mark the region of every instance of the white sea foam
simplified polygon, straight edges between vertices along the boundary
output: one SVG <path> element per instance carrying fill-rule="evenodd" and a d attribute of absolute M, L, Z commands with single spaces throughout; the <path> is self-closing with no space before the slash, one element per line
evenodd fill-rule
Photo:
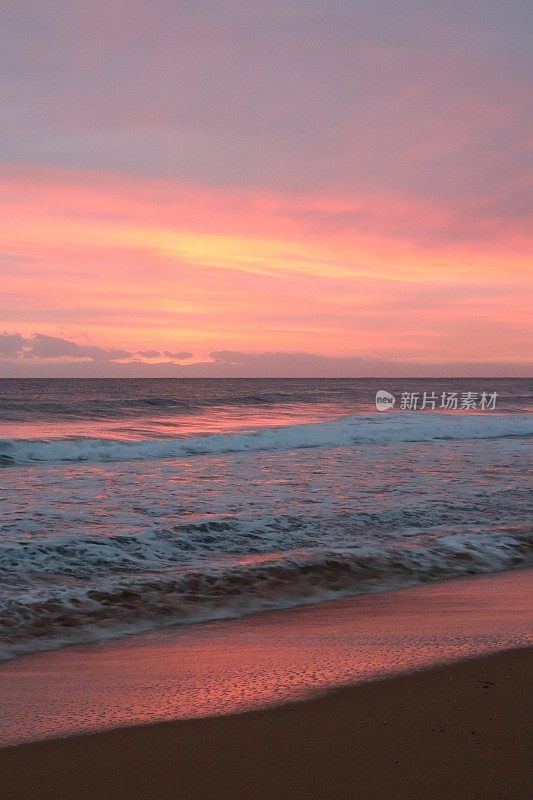
<path fill-rule="evenodd" d="M 87 586 L 67 585 L 29 590 L 3 601 L 0 607 L 0 658 L 79 641 L 94 641 L 169 624 L 198 622 L 211 619 L 235 617 L 269 609 L 286 608 L 364 592 L 376 591 L 457 576 L 491 572 L 531 563 L 531 546 L 527 530 L 481 531 L 433 534 L 406 547 L 402 541 L 376 542 L 338 549 L 289 552 L 256 560 L 229 560 L 224 564 L 206 563 L 159 573 L 94 580 Z"/>
<path fill-rule="evenodd" d="M 223 433 L 224 425 L 199 427 L 190 435 L 155 438 L 166 426 L 145 427 L 138 419 L 127 428 L 81 426 L 84 436 L 54 436 L 49 428 L 45 438 L 13 438 L 0 441 L 0 538 L 0 658 L 77 641 L 93 641 L 168 624 L 181 624 L 321 601 L 325 599 L 468 574 L 497 571 L 530 563 L 530 496 L 527 482 L 528 446 L 533 427 L 531 416 L 520 413 L 364 413 L 323 422 L 272 427 L 267 414 L 253 430 Z M 107 438 L 107 430 L 144 439 Z M 43 431 L 41 423 L 29 432 Z"/>
<path fill-rule="evenodd" d="M 533 420 L 529 414 L 493 415 L 489 413 L 473 415 L 431 412 L 425 413 L 402 412 L 385 415 L 370 414 L 346 417 L 333 422 L 293 425 L 235 434 L 221 434 L 173 438 L 148 439 L 131 441 L 97 438 L 82 438 L 39 440 L 0 440 L 0 463 L 4 465 L 55 462 L 101 462 L 177 458 L 200 454 L 217 454 L 252 451 L 283 451 L 295 449 L 323 447 L 339 447 L 379 443 L 482 439 L 505 437 L 521 437 L 533 435 Z"/>

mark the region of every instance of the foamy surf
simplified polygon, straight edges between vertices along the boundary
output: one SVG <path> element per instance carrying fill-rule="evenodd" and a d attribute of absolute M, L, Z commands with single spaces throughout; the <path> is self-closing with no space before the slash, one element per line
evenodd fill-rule
<path fill-rule="evenodd" d="M 72 382 L 9 383 L 1 399 L 0 482 L 0 657 L 120 636 L 137 631 L 244 615 L 464 575 L 495 572 L 531 564 L 531 496 L 527 478 L 530 456 L 531 416 L 524 413 L 530 399 L 525 381 L 500 381 L 498 396 L 504 398 L 496 412 L 370 412 L 377 386 L 358 381 L 264 381 L 248 387 L 237 381 L 198 385 L 193 382 Z M 449 382 L 438 389 L 463 392 L 491 389 L 483 383 Z M 385 384 L 392 393 L 425 390 L 415 381 Z"/>
<path fill-rule="evenodd" d="M 369 444 L 383 444 L 395 442 L 419 442 L 443 440 L 462 440 L 533 436 L 533 424 L 531 415 L 523 414 L 496 415 L 484 414 L 473 415 L 431 412 L 424 413 L 400 412 L 382 416 L 374 414 L 346 417 L 332 422 L 295 425 L 288 425 L 278 428 L 265 428 L 251 432 L 126 441 L 103 438 L 82 438 L 42 440 L 0 440 L 0 463 L 5 466 L 21 464 L 73 462 L 102 462 L 180 458 L 188 456 L 244 452 L 279 451 L 308 448 L 331 447 L 344 447 Z"/>
<path fill-rule="evenodd" d="M 75 582 L 62 587 L 33 589 L 6 600 L 0 605 L 0 658 L 6 659 L 20 654 L 83 641 L 95 641 L 174 624 L 190 624 L 216 619 L 237 617 L 268 610 L 293 607 L 358 594 L 385 590 L 453 577 L 495 572 L 532 563 L 531 529 L 436 532 L 412 540 L 407 547 L 405 541 L 368 543 L 343 549 L 298 551 L 252 558 L 229 559 L 224 563 L 208 563 L 174 567 L 169 556 L 166 570 L 161 570 L 161 559 L 157 559 L 159 572 L 100 579 L 95 574 L 89 585 L 77 586 Z M 63 563 L 63 575 L 68 571 Z"/>

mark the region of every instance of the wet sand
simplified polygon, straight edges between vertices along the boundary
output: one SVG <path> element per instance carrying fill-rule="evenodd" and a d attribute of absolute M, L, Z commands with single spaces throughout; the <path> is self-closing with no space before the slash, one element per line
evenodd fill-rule
<path fill-rule="evenodd" d="M 432 800 L 525 800 L 533 795 L 533 786 L 528 778 L 528 754 L 526 732 L 531 650 L 522 649 L 490 655 L 414 673 L 338 689 L 318 698 L 234 715 L 151 724 L 62 739 L 31 743 L 0 750 L 0 797 L 4 800 L 143 800 L 322 800 Z"/>
<path fill-rule="evenodd" d="M 460 579 L 237 619 L 185 626 L 94 645 L 74 647 L 27 656 L 0 664 L 0 746 L 158 721 L 230 714 L 305 698 L 324 690 L 430 667 L 440 663 L 466 659 L 496 651 L 511 650 L 531 643 L 533 570 L 520 570 L 493 575 Z"/>

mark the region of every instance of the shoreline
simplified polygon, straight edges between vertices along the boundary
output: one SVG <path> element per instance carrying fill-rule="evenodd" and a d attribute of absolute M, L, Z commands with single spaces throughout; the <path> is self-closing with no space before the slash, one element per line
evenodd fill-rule
<path fill-rule="evenodd" d="M 491 653 L 521 648 L 531 643 L 529 595 L 533 570 L 518 570 L 499 574 L 457 579 L 286 610 L 142 634 L 97 645 L 77 646 L 29 655 L 0 664 L 0 747 L 160 721 L 228 715 L 314 697 L 342 686 L 366 683 L 377 678 L 386 679 Z"/>
<path fill-rule="evenodd" d="M 182 800 L 327 800 L 333 798 L 356 800 L 429 800 L 436 796 L 445 800 L 521 800 L 532 795 L 527 766 L 526 714 L 532 647 L 494 653 L 404 674 L 333 689 L 312 698 L 236 714 L 150 723 L 0 748 L 0 796 L 5 800 L 68 800 L 101 800 L 164 800 L 178 797 Z"/>
<path fill-rule="evenodd" d="M 443 584 L 451 584 L 475 580 L 490 580 L 506 575 L 533 572 L 533 563 L 527 562 L 489 572 L 482 571 L 469 574 L 459 574 L 436 578 L 423 582 L 419 581 L 391 583 L 390 585 L 371 585 L 363 591 L 348 593 L 330 597 L 320 597 L 309 600 L 300 599 L 293 604 L 282 604 L 244 612 L 236 615 L 206 617 L 183 622 L 167 621 L 161 624 L 111 629 L 103 631 L 82 630 L 79 638 L 48 640 L 31 639 L 27 650 L 23 642 L 18 650 L 14 649 L 9 655 L 0 654 L 0 671 L 3 665 L 14 662 L 19 663 L 21 659 L 36 657 L 71 649 L 104 647 L 108 645 L 120 645 L 132 640 L 189 629 L 189 626 L 205 626 L 251 620 L 275 614 L 297 613 L 303 609 L 327 606 L 333 603 L 344 603 L 363 598 L 386 594 L 396 594 L 401 592 L 426 588 Z"/>

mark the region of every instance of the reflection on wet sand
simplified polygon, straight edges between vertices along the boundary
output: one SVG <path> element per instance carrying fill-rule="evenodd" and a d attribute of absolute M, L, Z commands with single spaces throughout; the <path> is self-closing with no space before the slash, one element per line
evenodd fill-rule
<path fill-rule="evenodd" d="M 290 611 L 265 613 L 244 619 L 209 623 L 140 636 L 91 647 L 76 647 L 26 657 L 0 665 L 0 693 L 4 699 L 0 720 L 0 744 L 155 720 L 223 714 L 306 696 L 342 684 L 356 682 L 484 653 L 523 646 L 529 640 L 531 570 L 480 578 L 470 578 L 345 600 Z"/>

